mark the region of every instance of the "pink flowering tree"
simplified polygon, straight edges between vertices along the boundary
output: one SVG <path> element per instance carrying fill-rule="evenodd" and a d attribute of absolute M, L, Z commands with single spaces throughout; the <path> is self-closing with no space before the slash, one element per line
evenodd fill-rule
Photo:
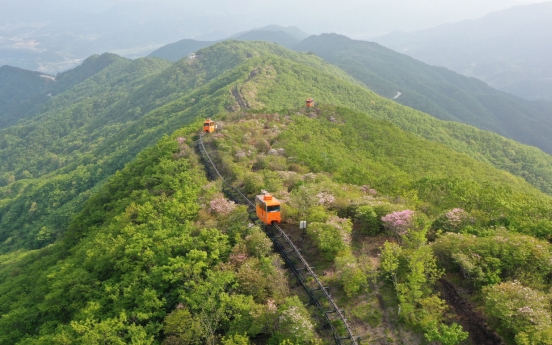
<path fill-rule="evenodd" d="M 442 214 L 437 218 L 432 226 L 432 230 L 441 230 L 447 232 L 458 232 L 462 229 L 471 224 L 475 222 L 474 218 L 466 211 L 461 208 L 455 208 Z"/>
<path fill-rule="evenodd" d="M 178 142 L 179 146 L 179 152 L 174 155 L 175 160 L 176 159 L 179 159 L 184 157 L 188 157 L 191 152 L 191 150 L 189 146 L 188 146 L 186 142 L 186 138 L 182 137 L 179 137 L 175 139 Z"/>
<path fill-rule="evenodd" d="M 323 206 L 330 206 L 335 200 L 335 198 L 331 193 L 325 191 L 318 193 L 316 196 L 318 200 L 318 204 L 322 205 Z"/>
<path fill-rule="evenodd" d="M 382 221 L 383 225 L 388 231 L 397 236 L 406 235 L 409 229 L 412 227 L 414 218 L 414 211 L 410 210 L 406 210 L 400 211 L 393 212 L 382 217 Z"/>
<path fill-rule="evenodd" d="M 468 212 L 461 208 L 455 208 L 445 213 L 446 220 L 450 228 L 457 230 L 461 228 L 467 224 L 471 222 L 473 223 L 473 219 Z"/>
<path fill-rule="evenodd" d="M 219 198 L 214 199 L 210 202 L 210 206 L 209 211 L 216 214 L 226 215 L 236 208 L 236 204 L 234 202 L 227 199 L 223 197 L 219 197 Z"/>

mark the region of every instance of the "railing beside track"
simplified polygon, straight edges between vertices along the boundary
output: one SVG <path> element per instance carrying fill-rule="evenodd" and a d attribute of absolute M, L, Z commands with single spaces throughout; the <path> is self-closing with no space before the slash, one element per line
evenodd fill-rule
<path fill-rule="evenodd" d="M 299 249 L 295 245 L 290 238 L 279 225 L 275 224 L 271 226 L 264 226 L 265 231 L 284 260 L 284 261 L 294 274 L 309 296 L 312 304 L 316 305 L 331 331 L 337 345 L 348 345 L 346 344 L 358 345 L 357 340 L 354 336 L 342 310 L 340 310 L 328 291 L 323 285 L 311 267 L 301 254 Z M 202 157 L 210 179 L 221 179 L 223 186 L 223 192 L 231 199 L 237 203 L 245 204 L 252 209 L 249 216 L 255 221 L 255 205 L 246 195 L 226 181 L 211 158 L 205 147 L 203 140 L 203 134 L 201 134 L 197 144 L 198 149 Z M 340 335 L 340 331 L 345 331 L 345 335 Z"/>

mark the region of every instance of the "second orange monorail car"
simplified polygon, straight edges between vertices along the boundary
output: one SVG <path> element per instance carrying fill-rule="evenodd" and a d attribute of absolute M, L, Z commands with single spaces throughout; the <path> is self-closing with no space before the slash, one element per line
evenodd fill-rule
<path fill-rule="evenodd" d="M 280 223 L 281 221 L 280 202 L 269 193 L 266 193 L 261 195 L 257 195 L 255 199 L 256 209 L 256 214 L 259 219 L 268 225 L 275 223 Z"/>
<path fill-rule="evenodd" d="M 210 119 L 206 120 L 205 119 L 203 126 L 203 132 L 210 133 L 214 132 L 216 128 L 215 122 Z"/>

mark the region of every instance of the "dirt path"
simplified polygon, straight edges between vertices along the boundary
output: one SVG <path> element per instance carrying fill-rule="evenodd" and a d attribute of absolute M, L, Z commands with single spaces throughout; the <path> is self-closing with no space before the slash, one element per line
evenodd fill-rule
<path fill-rule="evenodd" d="M 456 292 L 453 285 L 444 279 L 439 279 L 443 289 L 443 297 L 454 310 L 459 318 L 459 322 L 465 331 L 469 332 L 471 343 L 479 345 L 505 345 L 497 334 L 488 327 L 483 316 L 474 310 L 470 304 Z"/>
<path fill-rule="evenodd" d="M 244 109 L 248 108 L 247 106 L 241 97 L 237 88 L 237 86 L 234 86 L 232 89 L 232 93 L 238 104 L 239 104 L 240 108 Z"/>

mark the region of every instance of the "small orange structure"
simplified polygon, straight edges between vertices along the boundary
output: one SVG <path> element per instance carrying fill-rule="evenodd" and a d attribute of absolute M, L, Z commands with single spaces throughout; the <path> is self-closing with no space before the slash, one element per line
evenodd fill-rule
<path fill-rule="evenodd" d="M 306 101 L 306 107 L 314 107 L 314 99 L 312 98 L 308 98 Z"/>
<path fill-rule="evenodd" d="M 256 196 L 255 200 L 256 208 L 256 214 L 258 218 L 268 225 L 275 223 L 280 223 L 281 221 L 280 202 L 269 193 L 264 193 L 264 194 Z"/>
<path fill-rule="evenodd" d="M 215 131 L 216 127 L 215 122 L 210 119 L 206 120 L 205 119 L 203 126 L 203 132 L 206 133 L 211 133 Z"/>

